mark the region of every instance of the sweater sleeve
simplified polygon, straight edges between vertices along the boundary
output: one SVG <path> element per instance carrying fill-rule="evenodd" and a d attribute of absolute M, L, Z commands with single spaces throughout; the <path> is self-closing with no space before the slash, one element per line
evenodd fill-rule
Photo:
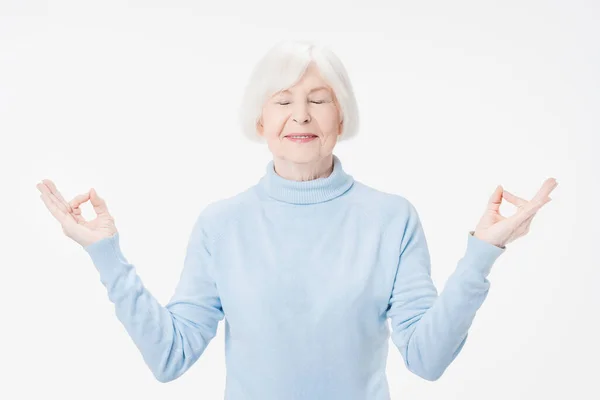
<path fill-rule="evenodd" d="M 387 313 L 391 321 L 392 333 L 392 340 L 401 353 L 406 366 L 412 373 L 431 381 L 439 379 L 450 364 L 462 350 L 475 315 L 487 296 L 490 285 L 487 277 L 495 260 L 505 251 L 505 247 L 501 248 L 477 238 L 470 231 L 467 238 L 466 250 L 453 273 L 448 279 L 443 290 L 439 295 L 431 279 L 431 270 L 430 255 L 424 231 L 417 212 L 412 204 L 409 204 L 409 216 L 407 221 L 400 251 L 400 255 Z"/>
<path fill-rule="evenodd" d="M 109 300 L 114 303 L 116 315 L 141 353 L 145 362 L 159 382 L 166 382 L 176 379 L 192 366 L 201 355 L 211 340 L 216 334 L 218 323 L 224 316 L 216 286 L 211 273 L 211 258 L 208 239 L 201 215 L 196 221 L 189 239 L 184 264 L 176 290 L 167 306 L 162 306 L 144 286 L 133 265 L 126 260 L 119 245 L 119 233 L 91 244 L 84 248 L 91 257 L 100 277 L 101 282 L 107 289 Z"/>

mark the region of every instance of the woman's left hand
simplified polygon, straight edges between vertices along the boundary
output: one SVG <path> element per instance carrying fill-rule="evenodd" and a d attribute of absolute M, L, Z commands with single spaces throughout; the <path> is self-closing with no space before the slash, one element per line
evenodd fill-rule
<path fill-rule="evenodd" d="M 478 238 L 492 244 L 502 248 L 507 244 L 528 233 L 531 222 L 539 209 L 545 204 L 552 200 L 548 195 L 555 189 L 558 184 L 555 178 L 548 178 L 544 183 L 536 195 L 529 201 L 523 199 L 503 189 L 501 185 L 498 186 L 490 198 L 485 212 L 481 219 L 477 225 L 473 235 Z M 518 207 L 517 213 L 509 217 L 505 217 L 500 214 L 499 209 L 503 198 Z"/>

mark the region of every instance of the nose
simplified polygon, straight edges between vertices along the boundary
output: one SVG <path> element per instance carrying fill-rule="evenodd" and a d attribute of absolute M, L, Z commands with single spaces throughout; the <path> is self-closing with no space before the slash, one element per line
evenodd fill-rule
<path fill-rule="evenodd" d="M 307 108 L 305 104 L 301 104 L 296 106 L 293 111 L 292 117 L 294 121 L 300 124 L 302 124 L 310 122 L 311 118 L 310 114 L 308 113 Z"/>

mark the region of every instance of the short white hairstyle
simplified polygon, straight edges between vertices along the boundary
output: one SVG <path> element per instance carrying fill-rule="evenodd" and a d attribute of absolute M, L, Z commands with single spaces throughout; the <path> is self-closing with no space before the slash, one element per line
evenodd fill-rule
<path fill-rule="evenodd" d="M 341 134 L 338 138 L 338 142 L 352 138 L 358 133 L 359 119 L 357 103 L 351 83 L 344 65 L 334 52 L 326 45 L 313 41 L 284 40 L 271 47 L 256 65 L 251 74 L 244 92 L 239 113 L 239 118 L 244 136 L 254 142 L 265 143 L 264 137 L 258 135 L 257 124 L 261 117 L 264 104 L 271 96 L 280 91 L 285 90 L 297 83 L 302 77 L 311 62 L 315 63 L 322 77 L 332 89 L 337 100 L 340 111 L 340 118 L 343 122 Z"/>

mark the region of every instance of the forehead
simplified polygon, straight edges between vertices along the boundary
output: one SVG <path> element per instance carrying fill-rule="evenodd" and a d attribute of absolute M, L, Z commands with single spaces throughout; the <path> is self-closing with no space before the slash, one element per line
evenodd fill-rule
<path fill-rule="evenodd" d="M 313 92 L 323 91 L 332 92 L 331 88 L 323 78 L 314 63 L 311 63 L 306 70 L 301 78 L 297 83 L 290 87 L 286 89 L 281 91 L 281 93 L 287 93 L 285 94 L 293 93 L 297 91 L 306 92 L 310 93 Z"/>
<path fill-rule="evenodd" d="M 283 90 L 279 93 L 285 94 L 289 94 L 300 91 L 301 92 L 315 93 L 322 92 L 327 92 L 331 93 L 331 89 L 327 86 L 323 85 L 313 86 L 315 87 L 308 85 L 296 85 L 288 89 L 284 90 Z"/>

